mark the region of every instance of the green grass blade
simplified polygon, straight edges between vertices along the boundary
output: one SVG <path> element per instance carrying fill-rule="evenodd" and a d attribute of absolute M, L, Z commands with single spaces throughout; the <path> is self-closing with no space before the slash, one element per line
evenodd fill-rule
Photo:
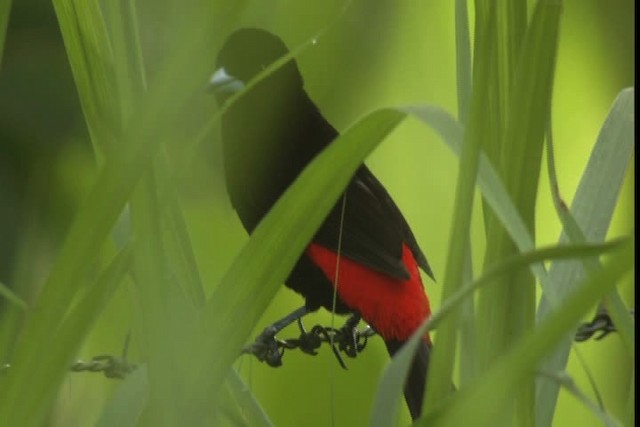
<path fill-rule="evenodd" d="M 99 3 L 94 1 L 62 0 L 54 0 L 53 3 L 63 38 L 85 119 L 97 157 L 100 163 L 104 155 L 109 155 L 110 151 L 116 148 L 115 142 L 121 131 L 121 123 L 118 112 L 118 102 L 113 58 L 111 47 Z"/>
<path fill-rule="evenodd" d="M 486 123 L 481 116 L 482 104 L 486 98 L 487 87 L 483 85 L 489 72 L 489 64 L 485 62 L 475 67 L 473 78 L 474 90 L 471 96 L 470 115 L 469 123 L 464 134 L 464 142 L 460 156 L 460 164 L 455 193 L 454 216 L 452 226 L 442 293 L 442 302 L 452 296 L 462 283 L 465 263 L 468 259 L 470 221 L 481 149 Z M 429 368 L 429 380 L 426 385 L 425 401 L 423 405 L 423 412 L 438 406 L 451 390 L 454 359 L 458 338 L 457 334 L 459 317 L 458 313 L 454 311 L 436 336 Z M 490 25 L 482 25 L 476 27 L 476 32 L 481 32 L 482 36 L 477 36 L 476 40 L 494 37 L 494 28 Z M 487 53 L 487 45 L 481 43 L 474 54 L 480 57 Z"/>
<path fill-rule="evenodd" d="M 456 55 L 457 98 L 458 104 L 458 117 L 461 123 L 466 123 L 468 112 L 470 107 L 472 70 L 471 69 L 471 56 L 468 8 L 468 0 L 456 0 L 455 7 Z"/>
<path fill-rule="evenodd" d="M 167 154 L 163 151 L 156 161 L 156 181 L 158 185 L 158 204 L 161 211 L 161 215 L 164 244 L 171 270 L 176 277 L 177 281 L 189 297 L 194 307 L 202 307 L 205 302 L 205 296 L 203 284 L 199 273 L 193 248 L 175 184 L 170 178 L 172 176 Z"/>
<path fill-rule="evenodd" d="M 94 427 L 110 427 L 114 426 L 125 427 L 130 427 L 139 426 L 138 422 L 147 403 L 149 390 L 148 389 L 147 371 L 146 366 L 140 366 L 132 373 L 126 377 L 105 406 L 98 420 Z"/>
<path fill-rule="evenodd" d="M 135 2 L 117 0 L 104 4 L 106 19 L 113 47 L 117 79 L 120 96 L 120 111 L 123 122 L 128 121 L 142 95 L 147 89 L 146 75 L 140 42 L 139 28 Z M 183 247 L 190 246 L 188 235 L 184 232 L 186 228 L 176 193 L 172 189 L 167 178 L 171 174 L 164 149 L 155 164 L 155 176 L 158 187 L 159 207 L 165 208 L 163 218 L 165 223 L 161 229 L 166 234 L 165 239 L 170 241 L 163 247 L 169 250 L 177 248 L 183 249 L 179 257 L 176 253 L 168 254 L 165 258 L 180 267 L 184 267 L 185 263 L 190 263 L 185 268 L 178 268 L 180 272 L 189 271 L 188 279 L 184 281 L 184 275 L 180 275 L 177 281 L 187 286 L 193 286 L 194 290 L 190 292 L 194 301 L 201 305 L 204 300 L 200 279 L 195 267 L 195 262 L 192 257 L 188 257 Z"/>
<path fill-rule="evenodd" d="M 24 310 L 28 309 L 27 303 L 10 289 L 2 283 L 0 283 L 0 296 L 4 297 L 8 301 L 12 304 Z"/>
<path fill-rule="evenodd" d="M 459 120 L 463 124 L 467 122 L 471 99 L 472 85 L 471 53 L 468 6 L 468 0 L 455 0 L 455 31 L 456 53 L 456 73 L 457 99 L 458 105 L 457 112 Z M 461 312 L 460 334 L 461 338 L 460 345 L 460 384 L 475 376 L 475 356 L 476 351 L 474 306 L 472 302 L 462 307 Z M 471 241 L 465 251 L 467 253 L 464 272 L 464 281 L 471 281 L 473 277 L 473 267 L 471 259 Z"/>
<path fill-rule="evenodd" d="M 0 0 L 0 70 L 2 67 L 2 62 L 7 31 L 12 2 L 9 0 Z"/>
<path fill-rule="evenodd" d="M 603 399 L 592 372 L 587 363 L 579 348 L 575 348 L 574 351 L 581 366 L 581 367 L 585 374 L 589 383 L 591 389 L 596 399 L 599 408 L 604 412 L 605 410 L 604 400 Z"/>
<path fill-rule="evenodd" d="M 553 373 L 538 371 L 538 374 L 556 383 L 563 388 L 578 400 L 596 416 L 606 427 L 621 427 L 622 425 L 619 421 L 613 418 L 605 412 L 597 405 L 588 398 L 577 386 L 571 377 L 565 372 L 561 372 Z"/>
<path fill-rule="evenodd" d="M 60 327 L 51 338 L 53 345 L 46 350 L 46 359 L 56 369 L 43 369 L 39 366 L 32 366 L 29 373 L 38 379 L 39 387 L 31 388 L 29 393 L 20 397 L 6 418 L 8 425 L 38 425 L 48 409 L 48 404 L 52 401 L 57 385 L 68 372 L 69 368 L 68 361 L 72 359 L 78 350 L 81 343 L 121 282 L 129 268 L 131 260 L 131 251 L 129 247 L 120 251 L 99 277 L 96 282 L 76 304 L 69 313 Z"/>
<path fill-rule="evenodd" d="M 130 117 L 147 86 L 145 69 L 141 49 L 135 2 L 120 0 L 115 0 L 104 3 L 106 26 L 108 30 L 113 51 L 115 73 L 116 77 L 119 96 L 119 106 L 120 118 L 124 124 Z"/>
<path fill-rule="evenodd" d="M 486 426 L 495 424 L 508 398 L 519 385 L 523 378 L 534 372 L 538 363 L 565 336 L 572 331 L 578 321 L 597 301 L 613 289 L 619 280 L 632 271 L 634 262 L 634 245 L 625 245 L 618 255 L 599 272 L 587 278 L 581 285 L 566 301 L 561 310 L 554 311 L 549 317 L 545 319 L 533 333 L 520 338 L 510 350 L 499 360 L 495 362 L 485 374 L 467 388 L 461 390 L 444 405 L 426 414 L 416 425 L 435 427 L 452 426 Z"/>
<path fill-rule="evenodd" d="M 635 397 L 635 370 L 631 376 L 629 387 L 628 398 L 626 404 L 625 417 L 626 415 L 625 424 L 627 426 L 635 426 L 635 404 L 636 406 Z"/>
<path fill-rule="evenodd" d="M 549 179 L 554 205 L 563 226 L 564 236 L 573 243 L 586 242 L 587 238 L 560 194 L 560 186 L 557 178 L 552 134 L 550 132 L 547 138 L 547 159 Z M 631 360 L 634 356 L 634 344 L 633 319 L 618 293 L 614 290 L 605 300 L 615 324 L 628 351 Z M 633 148 L 633 134 L 631 122 L 617 126 L 617 122 L 609 125 L 605 121 L 604 127 L 613 126 L 617 131 L 626 132 L 625 137 L 619 139 L 624 146 L 614 148 L 619 153 L 629 155 L 627 165 L 622 158 L 619 167 L 623 173 L 613 177 L 611 190 L 608 194 L 612 197 L 610 206 L 614 207 L 621 188 L 623 176 L 631 159 Z M 613 105 L 612 112 L 619 106 L 622 111 L 629 110 L 628 118 L 633 117 L 633 90 L 625 90 L 620 93 Z M 585 271 L 591 272 L 601 268 L 601 264 L 597 258 L 586 258 L 582 260 Z M 609 222 L 613 212 L 611 209 L 608 213 Z"/>
<path fill-rule="evenodd" d="M 460 164 L 455 193 L 454 216 L 450 233 L 450 242 L 443 284 L 442 297 L 443 301 L 455 293 L 462 282 L 464 269 L 469 256 L 469 233 L 474 194 L 482 142 L 479 132 L 475 132 L 482 125 L 478 114 L 480 99 L 483 94 L 479 91 L 473 93 L 470 124 L 465 135 L 465 140 L 460 158 Z M 458 324 L 460 315 L 453 311 L 435 338 L 429 369 L 429 380 L 426 385 L 425 401 L 422 405 L 424 409 L 432 408 L 439 404 L 451 390 L 454 359 L 452 355 L 456 353 Z"/>
<path fill-rule="evenodd" d="M 430 322 L 428 321 L 421 326 L 394 356 L 390 363 L 385 368 L 381 376 L 374 401 L 370 422 L 371 427 L 387 427 L 394 426 L 399 414 L 405 380 L 406 378 L 415 353 L 422 338 L 430 326 Z"/>
<path fill-rule="evenodd" d="M 550 111 L 561 8 L 557 1 L 538 1 L 527 29 L 526 24 L 526 2 L 493 1 L 488 20 L 495 16 L 497 36 L 489 40 L 490 45 L 488 57 L 482 56 L 477 60 L 490 62 L 489 79 L 480 83 L 492 87 L 492 109 L 482 112 L 483 119 L 494 124 L 483 136 L 488 141 L 487 152 L 497 169 L 528 230 L 533 234 L 535 229 L 535 207 L 545 130 Z M 485 370 L 508 350 L 519 336 L 530 332 L 534 328 L 536 299 L 534 277 L 527 268 L 499 279 L 499 285 L 485 288 L 479 293 L 476 313 L 477 327 L 477 362 L 480 370 Z M 528 426 L 533 426 L 535 388 L 534 377 L 530 374 L 508 398 L 510 403 L 504 406 L 504 420 L 495 420 L 498 424 Z M 484 264 L 485 268 L 518 251 L 517 246 L 493 213 L 488 208 L 485 212 L 486 248 Z"/>
<path fill-rule="evenodd" d="M 273 424 L 245 383 L 235 369 L 231 369 L 228 377 L 227 378 L 227 383 L 232 394 L 238 403 L 246 419 L 249 426 L 272 427 Z"/>
<path fill-rule="evenodd" d="M 67 348 L 73 347 L 75 343 L 81 342 L 79 338 L 84 336 L 88 331 L 115 292 L 117 288 L 128 272 L 132 263 L 132 248 L 128 246 L 119 251 L 100 276 L 92 287 L 88 288 L 85 294 L 76 304 L 66 317 L 58 332 L 60 339 L 60 350 Z M 55 354 L 57 350 L 52 350 L 52 354 Z M 81 324 L 84 328 L 78 328 Z"/>
<path fill-rule="evenodd" d="M 610 197 L 605 201 L 606 205 L 600 208 L 605 215 L 601 217 L 602 221 L 599 226 L 605 226 L 605 230 L 600 233 L 605 235 L 621 188 L 624 175 L 632 156 L 634 144 L 633 125 L 634 103 L 634 92 L 632 88 L 621 91 L 614 102 L 609 115 L 603 126 L 599 140 L 607 141 L 614 140 L 619 143 L 610 145 L 608 149 L 615 153 L 616 158 L 609 164 L 609 168 L 616 168 L 617 174 L 610 170 L 600 170 L 610 179 L 605 183 L 607 190 L 606 195 Z M 556 173 L 552 135 L 549 135 L 547 154 L 550 185 L 555 208 L 563 225 L 563 230 L 566 240 L 576 243 L 588 240 L 577 221 L 561 197 Z M 634 330 L 632 318 L 617 292 L 614 292 L 605 299 L 617 329 L 619 331 L 631 359 L 634 353 Z M 585 271 L 593 271 L 601 268 L 599 260 L 595 258 L 584 258 L 583 263 Z M 615 131 L 621 136 L 614 136 Z M 599 193 L 596 197 L 603 195 Z M 604 156 L 609 157 L 605 152 Z"/>
<path fill-rule="evenodd" d="M 168 261 L 162 238 L 157 191 L 153 170 L 149 170 L 141 182 L 131 201 L 131 213 L 133 232 L 136 237 L 134 242 L 135 260 L 133 268 L 135 280 L 136 299 L 141 302 L 138 306 L 141 320 L 134 331 L 135 336 L 140 338 L 144 360 L 147 364 L 149 387 L 149 405 L 147 413 L 153 425 L 163 426 L 174 425 L 179 422 L 178 417 L 182 394 L 175 386 L 179 374 L 176 368 L 167 371 L 167 367 L 180 367 L 180 361 L 174 350 L 181 345 L 175 333 L 176 324 L 171 324 L 173 319 L 180 322 L 180 327 L 184 327 L 185 319 L 177 314 L 186 311 L 182 306 L 185 299 L 172 295 L 176 290 L 167 267 Z M 172 391 L 177 392 L 175 398 L 168 399 Z"/>
<path fill-rule="evenodd" d="M 610 222 L 620 189 L 625 171 L 631 157 L 634 145 L 633 128 L 633 107 L 634 93 L 632 89 L 625 89 L 616 99 L 599 135 L 573 201 L 571 208 L 577 229 L 584 229 L 584 238 L 589 242 L 603 241 Z M 578 284 L 585 273 L 581 263 L 553 263 L 549 273 L 550 281 L 559 285 L 545 288 L 539 307 L 537 317 L 540 322 L 552 312 L 555 303 L 563 300 Z M 556 383 L 539 379 L 537 386 L 537 401 L 538 427 L 551 426 L 559 388 Z M 555 353 L 547 358 L 540 368 L 552 372 L 563 370 L 567 362 L 572 341 L 571 336 L 566 338 Z M 627 312 L 617 316 L 617 311 L 611 311 L 615 321 L 619 322 L 621 333 L 627 347 L 633 343 L 634 332 Z M 560 238 L 561 243 L 570 240 L 565 233 Z"/>

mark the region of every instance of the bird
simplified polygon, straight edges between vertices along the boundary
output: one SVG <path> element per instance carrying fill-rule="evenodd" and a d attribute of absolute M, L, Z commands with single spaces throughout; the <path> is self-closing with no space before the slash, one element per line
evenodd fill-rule
<path fill-rule="evenodd" d="M 303 296 L 305 305 L 266 330 L 271 336 L 298 317 L 322 307 L 337 314 L 351 315 L 358 319 L 362 318 L 384 341 L 389 354 L 393 356 L 432 312 L 419 270 L 435 280 L 429 264 L 404 216 L 383 185 L 363 162 L 358 168 L 344 191 L 302 253 L 285 281 L 285 285 Z M 338 137 L 339 133 L 324 116 L 305 90 L 304 81 L 294 58 L 254 84 L 247 84 L 262 71 L 289 52 L 288 46 L 276 35 L 260 28 L 240 28 L 227 37 L 217 55 L 216 66 L 211 82 L 217 103 L 222 105 L 238 92 L 243 91 L 227 108 L 221 118 L 221 136 L 225 182 L 230 201 L 246 231 L 251 234 L 270 209 L 309 163 Z M 432 341 L 427 334 L 423 338 L 414 358 L 404 390 L 405 399 L 413 419 L 420 417 Z"/>

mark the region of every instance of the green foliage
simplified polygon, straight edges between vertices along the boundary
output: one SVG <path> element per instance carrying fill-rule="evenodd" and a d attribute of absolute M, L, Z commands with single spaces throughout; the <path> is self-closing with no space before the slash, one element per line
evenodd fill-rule
<path fill-rule="evenodd" d="M 279 29 L 291 39 L 291 55 L 299 59 L 311 95 L 330 105 L 334 96 L 317 82 L 335 71 L 333 86 L 343 95 L 334 100 L 342 135 L 307 168 L 245 243 L 241 244 L 222 192 L 218 159 L 210 160 L 208 148 L 217 140 L 214 131 L 224 107 L 211 109 L 212 99 L 204 90 L 217 48 L 233 28 L 288 20 L 255 2 L 219 1 L 194 3 L 54 0 L 53 4 L 97 166 L 39 292 L 0 283 L 0 296 L 9 308 L 0 320 L 0 347 L 11 366 L 0 370 L 0 419 L 4 425 L 66 424 L 75 408 L 66 401 L 65 382 L 73 359 L 88 348 L 93 337 L 132 331 L 132 357 L 140 367 L 111 390 L 89 392 L 102 397 L 91 415 L 77 415 L 84 423 L 111 425 L 277 425 L 306 419 L 303 404 L 321 408 L 317 425 L 371 423 L 374 426 L 402 424 L 402 383 L 418 339 L 427 329 L 436 333 L 423 417 L 415 425 L 551 426 L 558 413 L 558 392 L 562 386 L 593 414 L 592 419 L 609 425 L 633 425 L 633 384 L 624 388 L 625 414 L 594 403 L 566 366 L 576 325 L 603 298 L 619 330 L 628 363 L 634 358 L 634 325 L 618 289 L 633 270 L 634 247 L 627 228 L 622 239 L 605 240 L 633 152 L 633 88 L 622 90 L 608 114 L 569 210 L 560 194 L 560 173 L 567 166 L 555 163 L 551 132 L 546 134 L 551 193 L 564 232 L 554 245 L 540 245 L 539 203 L 547 189 L 538 180 L 544 165 L 545 131 L 549 127 L 558 80 L 555 66 L 563 54 L 560 33 L 563 1 L 477 0 L 470 15 L 467 1 L 458 0 L 447 17 L 455 25 L 455 48 L 446 53 L 456 60 L 458 120 L 448 113 L 449 105 L 425 102 L 425 95 L 394 98 L 403 78 L 389 80 L 390 96 L 371 101 L 375 78 L 386 77 L 384 59 L 391 47 L 383 45 L 388 39 L 401 46 L 395 25 L 415 19 L 423 35 L 422 16 L 410 13 L 413 6 L 336 1 L 324 14 L 303 16 L 296 1 L 280 2 L 277 12 L 292 10 L 301 20 Z M 445 191 L 451 211 L 423 192 L 423 177 L 414 180 L 410 200 L 429 200 L 429 218 L 422 207 L 417 213 L 432 230 L 446 228 L 440 221 L 448 215 L 449 234 L 427 246 L 430 260 L 444 272 L 439 308 L 383 371 L 371 406 L 352 406 L 349 392 L 345 411 L 334 410 L 342 389 L 373 393 L 361 381 L 378 382 L 378 366 L 363 359 L 376 348 L 369 348 L 351 364 L 343 380 L 331 358 L 328 370 L 316 359 L 291 359 L 292 364 L 318 379 L 308 382 L 283 369 L 276 373 L 294 384 L 277 393 L 266 369 L 255 375 L 235 364 L 242 347 L 256 331 L 287 309 L 269 309 L 282 282 L 354 171 L 383 141 L 395 139 L 413 123 L 435 132 L 460 166 L 440 181 L 451 185 Z M 440 167 L 436 151 L 441 147 L 418 142 L 433 157 L 409 156 L 396 144 L 404 170 L 414 159 L 425 174 Z M 349 71 L 330 51 L 341 52 L 343 62 L 354 56 L 377 59 L 379 67 L 362 62 Z M 3 47 L 10 2 L 0 2 L 0 47 Z M 361 40 L 362 50 L 348 50 L 350 37 L 359 27 L 371 40 Z M 484 246 L 474 241 L 474 225 L 483 220 Z M 312 50 L 329 65 L 309 67 L 308 57 Z M 283 64 L 286 57 L 264 70 L 247 88 Z M 109 315 L 127 324 L 99 329 Z M 483 273 L 473 275 L 471 263 L 483 256 Z M 16 264 L 30 265 L 33 255 L 25 250 Z M 435 24 L 444 7 L 431 5 Z M 483 197 L 482 214 L 474 202 L 477 192 Z M 470 37 L 468 17 L 475 17 L 473 37 Z M 316 398 L 325 385 L 331 395 Z M 536 297 L 536 280 L 542 289 L 539 303 Z M 433 62 L 444 67 L 445 55 Z M 211 207 L 201 200 L 216 197 Z"/>

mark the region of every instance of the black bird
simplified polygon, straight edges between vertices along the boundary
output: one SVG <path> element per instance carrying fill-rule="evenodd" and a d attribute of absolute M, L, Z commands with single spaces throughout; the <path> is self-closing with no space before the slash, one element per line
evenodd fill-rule
<path fill-rule="evenodd" d="M 391 355 L 396 352 L 430 313 L 430 305 L 419 274 L 419 268 L 433 278 L 429 265 L 404 217 L 383 186 L 363 163 L 358 169 L 345 190 L 344 215 L 342 198 L 335 204 L 284 283 L 305 298 L 305 306 L 269 329 L 272 339 L 275 332 L 305 313 L 323 307 L 332 311 L 339 233 L 342 232 L 337 297 L 335 313 L 360 316 L 382 336 Z M 251 233 L 279 198 L 311 160 L 338 136 L 338 132 L 324 117 L 305 91 L 302 77 L 294 60 L 290 60 L 247 91 L 230 106 L 222 118 L 223 153 L 226 183 L 231 202 L 246 230 Z M 217 71 L 212 79 L 217 99 L 220 105 L 268 66 L 289 52 L 286 46 L 277 36 L 261 29 L 248 28 L 235 31 L 225 42 L 217 57 Z M 426 335 L 414 360 L 405 388 L 405 397 L 413 419 L 420 416 L 431 344 Z"/>

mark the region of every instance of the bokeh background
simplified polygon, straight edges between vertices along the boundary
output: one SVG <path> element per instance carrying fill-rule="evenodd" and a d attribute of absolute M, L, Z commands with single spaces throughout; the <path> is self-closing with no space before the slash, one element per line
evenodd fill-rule
<path fill-rule="evenodd" d="M 75 211 L 95 176 L 96 164 L 51 2 L 23 0 L 13 3 L 0 71 L 0 280 L 30 302 L 46 276 Z M 344 1 L 305 2 L 282 0 L 269 2 L 249 1 L 231 27 L 258 26 L 278 33 L 289 46 L 297 46 L 332 21 L 328 32 L 300 56 L 299 62 L 308 92 L 337 129 L 344 129 L 357 118 L 378 107 L 422 103 L 439 105 L 456 116 L 454 1 L 354 2 L 340 19 L 334 20 Z M 553 125 L 559 181 L 564 199 L 570 202 L 607 111 L 619 90 L 634 85 L 634 0 L 566 0 L 564 4 L 553 105 Z M 341 369 L 327 347 L 316 358 L 289 351 L 281 368 L 273 370 L 246 356 L 236 363 L 248 385 L 276 425 L 365 425 L 369 420 L 369 407 L 382 368 L 388 359 L 381 340 L 375 338 L 356 360 L 347 360 L 348 372 Z M 403 210 L 438 278 L 443 276 L 451 223 L 457 159 L 424 125 L 408 119 L 367 161 Z M 203 282 L 212 290 L 247 237 L 225 196 L 219 142 L 215 129 L 194 159 L 173 147 L 181 165 L 175 174 Z M 623 356 L 620 339 L 615 334 L 605 340 L 578 345 L 612 415 L 621 415 L 633 368 Z M 118 384 L 93 374 L 73 374 L 66 380 L 51 419 L 52 425 L 77 426 L 91 425 Z M 123 285 L 101 318 L 78 357 L 84 358 L 103 353 L 119 354 L 131 322 L 132 303 Z M 177 9 L 149 0 L 138 1 L 143 50 L 150 74 L 171 42 L 171 18 Z M 537 244 L 555 244 L 561 229 L 554 210 L 546 176 L 543 171 L 538 198 Z M 623 235 L 633 229 L 633 171 L 630 167 L 609 236 Z M 594 415 L 562 391 L 554 425 L 600 425 Z M 214 100 L 204 93 L 176 131 L 176 139 L 196 134 L 203 119 L 215 110 Z M 302 298 L 283 288 L 264 314 L 256 332 L 302 303 Z M 482 265 L 483 233 L 479 204 L 472 234 L 475 266 Z M 568 370 L 587 395 L 594 397 L 583 370 L 573 355 Z M 0 300 L 0 332 L 8 334 L 13 326 L 5 302 Z M 440 285 L 424 279 L 434 307 L 440 306 Z M 317 313 L 307 320 L 307 325 L 333 322 L 329 313 Z M 631 279 L 622 289 L 623 297 L 632 302 Z M 295 327 L 283 331 L 282 337 L 298 336 Z M 408 414 L 403 412 L 399 423 L 408 424 Z"/>

